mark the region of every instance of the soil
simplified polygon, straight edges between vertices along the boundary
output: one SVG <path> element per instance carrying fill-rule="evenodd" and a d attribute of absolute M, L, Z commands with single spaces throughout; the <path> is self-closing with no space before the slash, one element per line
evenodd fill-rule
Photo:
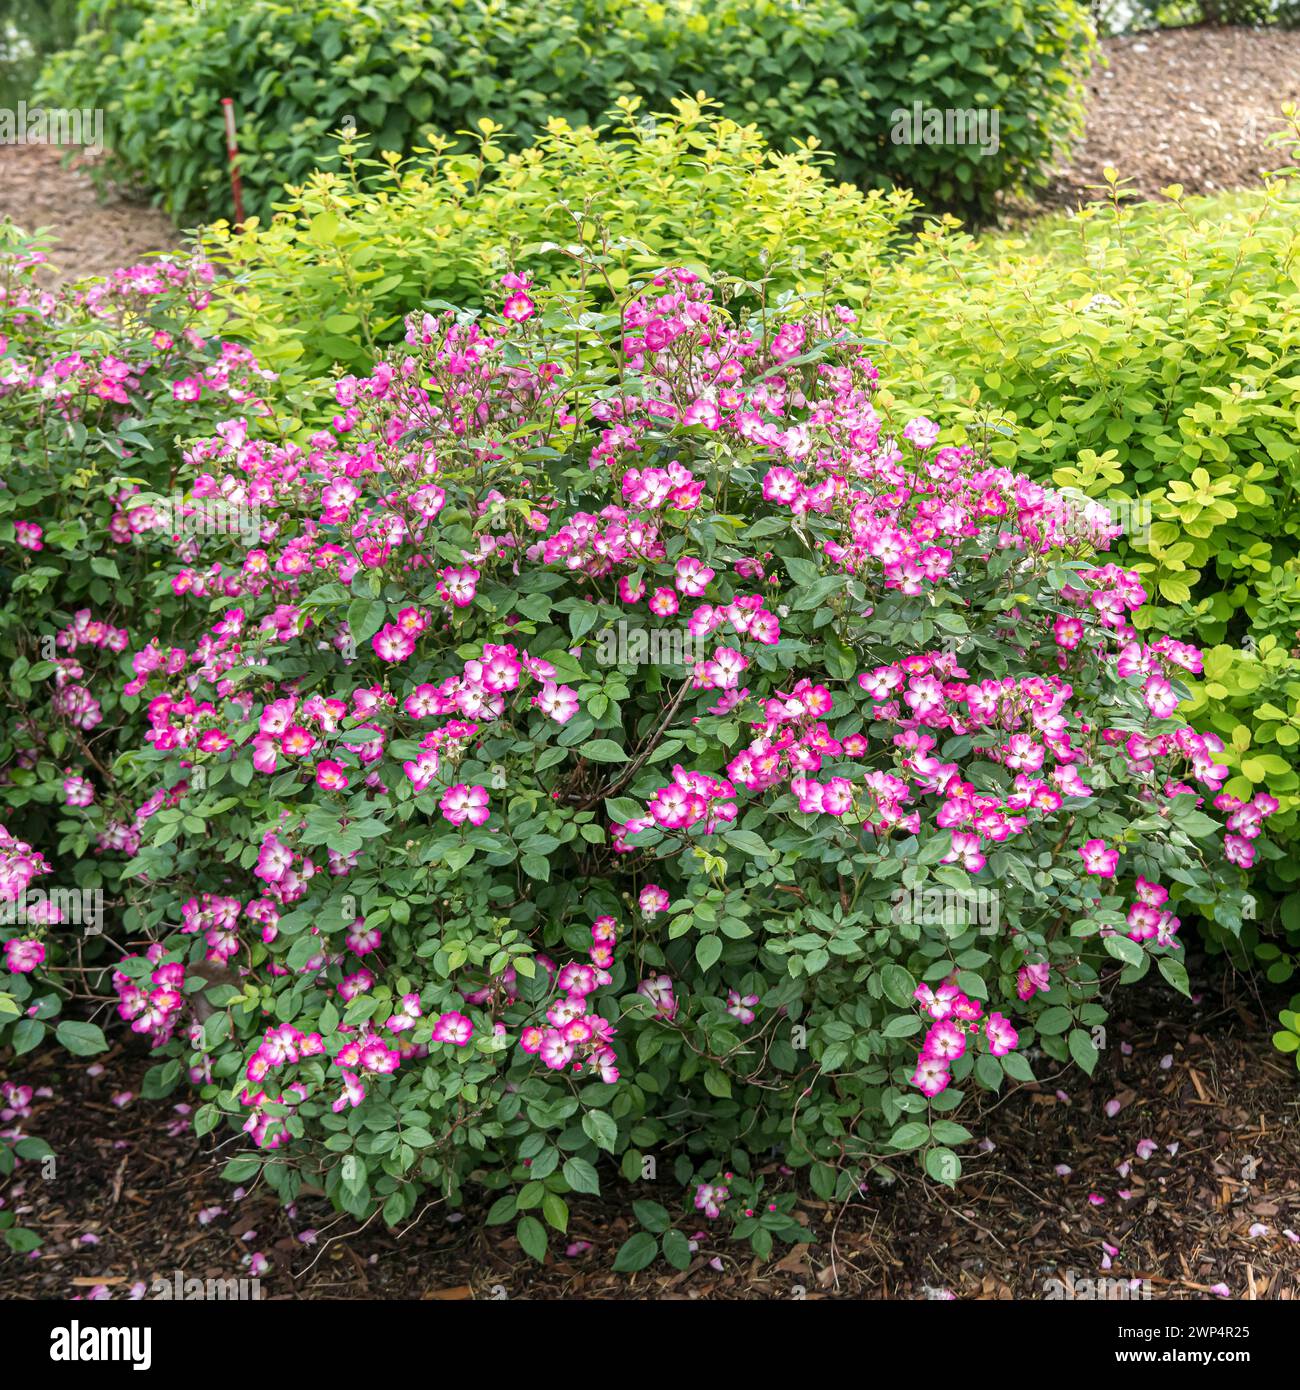
<path fill-rule="evenodd" d="M 1134 1298 L 1300 1300 L 1300 1087 L 1293 1062 L 1272 1049 L 1268 1032 L 1276 1001 L 1258 1001 L 1216 963 L 1193 972 L 1225 988 L 1190 1005 L 1159 984 L 1122 990 L 1095 1076 L 1052 1077 L 1046 1057 L 1034 1062 L 1042 1081 L 1000 1098 L 974 1130 L 992 1147 L 967 1150 L 965 1173 L 954 1191 L 941 1188 L 908 1169 L 889 1187 L 875 1180 L 844 1206 L 804 1197 L 795 1210 L 810 1240 L 778 1250 L 768 1262 L 708 1231 L 681 1204 L 681 1189 L 633 1187 L 605 1172 L 606 1198 L 574 1197 L 568 1241 L 588 1243 L 571 1257 L 557 1250 L 539 1267 L 518 1248 L 511 1227 L 484 1226 L 485 1202 L 455 1213 L 432 1201 L 400 1233 L 337 1216 L 319 1196 L 305 1196 L 287 1213 L 263 1187 L 236 1199 L 219 1170 L 239 1147 L 239 1136 L 193 1138 L 179 1093 L 166 1101 L 138 1099 L 147 1060 L 133 1040 L 118 1043 L 95 1071 L 53 1053 L 12 1069 L 13 1079 L 51 1089 L 20 1125 L 46 1138 L 57 1156 L 51 1177 L 33 1160 L 0 1186 L 0 1197 L 46 1242 L 39 1256 L 0 1262 L 0 1297 L 128 1297 L 159 1280 L 249 1278 L 246 1258 L 259 1251 L 271 1264 L 261 1278 L 261 1298 L 576 1299 L 1042 1299 L 1099 1279 L 1136 1280 Z M 658 1198 L 700 1242 L 690 1269 L 679 1273 L 660 1261 L 635 1276 L 611 1273 L 612 1256 L 635 1228 L 632 1199 Z"/>

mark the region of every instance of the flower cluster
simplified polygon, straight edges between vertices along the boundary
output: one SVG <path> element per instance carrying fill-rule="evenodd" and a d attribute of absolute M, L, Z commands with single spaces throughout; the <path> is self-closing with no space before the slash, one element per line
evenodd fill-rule
<path fill-rule="evenodd" d="M 118 1015 L 130 1024 L 132 1031 L 147 1036 L 155 1049 L 163 1047 L 171 1038 L 182 1018 L 185 1000 L 182 991 L 185 980 L 184 966 L 178 961 L 164 959 L 165 949 L 161 943 L 153 943 L 144 954 L 144 960 L 153 965 L 146 982 L 119 968 L 112 973 L 113 987 L 118 996 Z"/>
<path fill-rule="evenodd" d="M 1228 813 L 1227 828 L 1224 839 L 1225 853 L 1230 862 L 1242 868 L 1249 868 L 1254 864 L 1256 852 L 1254 841 L 1260 836 L 1263 821 L 1277 812 L 1279 802 L 1268 793 L 1258 793 L 1248 802 L 1222 792 L 1214 801 L 1215 807 Z"/>
<path fill-rule="evenodd" d="M 288 1120 L 295 1106 L 306 1100 L 310 1092 L 302 1081 L 291 1082 L 274 1095 L 268 1095 L 263 1085 L 272 1073 L 325 1052 L 324 1040 L 319 1033 L 306 1034 L 288 1024 L 267 1028 L 261 1042 L 247 1062 L 245 1070 L 246 1085 L 240 1094 L 240 1103 L 251 1111 L 242 1127 L 258 1147 L 273 1150 L 287 1143 L 290 1137 Z"/>
<path fill-rule="evenodd" d="M 965 1054 L 970 1044 L 983 1041 L 989 1054 L 995 1057 L 1005 1056 L 1019 1045 L 1019 1034 L 1002 1013 L 994 1011 L 984 1018 L 982 1004 L 963 993 L 950 977 L 934 988 L 925 984 L 918 985 L 914 996 L 931 1022 L 918 1056 L 911 1082 L 927 1096 L 932 1097 L 944 1091 L 951 1082 L 951 1064 Z"/>
<path fill-rule="evenodd" d="M 591 995 L 612 980 L 610 972 L 617 940 L 617 924 L 611 916 L 597 917 L 591 929 L 590 964 L 572 961 L 557 971 L 550 961 L 542 963 L 560 995 L 546 1010 L 547 1026 L 535 1023 L 522 1028 L 518 1046 L 526 1054 L 537 1055 L 548 1069 L 556 1072 L 571 1068 L 574 1073 L 594 1072 L 605 1084 L 615 1084 L 620 1075 L 612 1042 L 617 1030 L 603 1017 L 591 1009 Z"/>
<path fill-rule="evenodd" d="M 34 879 L 53 872 L 44 855 L 29 844 L 13 835 L 4 825 L 0 823 L 0 904 L 20 903 Z M 46 961 L 46 947 L 39 939 L 19 934 L 4 941 L 4 967 L 14 974 L 29 974 Z M 48 900 L 44 900 L 23 913 L 23 919 L 29 923 L 36 917 L 45 916 L 48 920 L 52 914 L 39 911 L 50 906 Z"/>

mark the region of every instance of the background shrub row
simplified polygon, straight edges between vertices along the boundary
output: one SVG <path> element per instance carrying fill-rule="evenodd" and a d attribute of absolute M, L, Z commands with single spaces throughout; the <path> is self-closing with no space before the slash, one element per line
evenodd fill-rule
<path fill-rule="evenodd" d="M 839 174 L 864 184 L 897 182 L 937 205 L 983 214 L 999 192 L 1017 192 L 1040 178 L 1054 148 L 1076 129 L 1081 115 L 1081 79 L 1092 57 L 1093 33 L 1086 11 L 1076 0 L 968 0 L 960 5 L 891 0 L 676 0 L 645 7 L 609 0 L 437 0 L 294 0 L 206 0 L 83 0 L 83 38 L 47 68 L 40 98 L 47 105 L 104 107 L 117 170 L 147 185 L 178 219 L 212 219 L 230 214 L 220 99 L 232 96 L 238 109 L 247 212 L 266 215 L 277 198 L 333 151 L 328 134 L 350 120 L 387 150 L 405 152 L 423 144 L 430 130 L 455 137 L 490 118 L 525 143 L 554 116 L 579 124 L 600 118 L 620 96 L 640 95 L 656 110 L 683 93 L 707 92 L 736 120 L 757 123 L 781 149 L 813 138 L 837 151 Z M 999 148 L 985 155 L 975 146 L 894 144 L 890 113 L 916 103 L 939 109 L 997 109 Z"/>

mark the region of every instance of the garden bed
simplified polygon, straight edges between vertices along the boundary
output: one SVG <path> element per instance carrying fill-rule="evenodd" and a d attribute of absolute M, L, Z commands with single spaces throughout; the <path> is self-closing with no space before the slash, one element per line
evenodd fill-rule
<path fill-rule="evenodd" d="M 1145 210 L 1135 218 L 1038 217 L 1095 193 L 1113 164 L 1125 188 L 1232 189 L 1283 160 L 1263 148 L 1279 106 L 1300 96 L 1300 35 L 1207 30 L 1113 39 L 1092 82 L 1089 136 L 1032 210 L 1051 255 L 1101 229 L 1085 263 L 1113 291 L 1069 302 L 1083 278 L 1014 234 L 922 238 L 925 255 L 887 261 L 912 211 L 907 194 L 859 218 L 868 199 L 816 170 L 763 167 L 778 187 L 729 181 L 724 162 L 703 220 L 732 236 L 719 187 L 741 205 L 740 236 L 708 248 L 683 235 L 644 248 L 590 299 L 553 268 L 513 262 L 487 274 L 474 239 L 550 245 L 515 235 L 467 195 L 483 235 L 441 235 L 443 225 L 416 206 L 425 261 L 366 266 L 377 244 L 354 207 L 308 206 L 268 236 L 233 237 L 255 291 L 237 296 L 204 265 L 138 267 L 92 294 L 24 298 L 31 286 L 100 273 L 178 244 L 165 215 L 114 197 L 49 147 L 0 147 L 0 212 L 57 237 L 54 268 L 16 257 L 20 294 L 7 294 L 17 567 L 4 627 L 17 717 L 7 773 L 20 836 L 43 841 L 58 805 L 61 855 L 97 844 L 128 929 L 155 943 L 95 976 L 113 936 L 72 950 L 61 910 L 6 944 L 14 1063 L 7 1070 L 0 1158 L 26 1133 L 18 1174 L 0 1180 L 1 1285 L 25 1297 L 147 1298 L 174 1278 L 260 1281 L 255 1297 L 1052 1300 L 1106 1278 L 1128 1298 L 1292 1301 L 1300 1295 L 1300 1148 L 1293 1059 L 1276 1051 L 1270 1036 L 1291 989 L 1260 998 L 1252 981 L 1201 955 L 1240 940 L 1281 987 L 1300 968 L 1300 889 L 1281 899 L 1300 716 L 1236 665 L 1290 671 L 1286 577 L 1239 621 L 1190 607 L 1216 558 L 1189 543 L 1160 573 L 1120 538 L 1124 523 L 1045 500 L 1036 485 L 1155 465 L 1178 505 L 1170 531 L 1293 565 L 1283 540 L 1294 450 L 1269 429 L 1290 407 L 1293 189 Z M 558 310 L 620 302 L 646 266 L 698 264 L 766 277 L 752 228 L 771 210 L 805 219 L 780 224 L 803 265 L 807 222 L 826 230 L 837 285 L 871 300 L 880 370 L 830 320 L 783 309 L 780 333 L 704 304 L 707 287 L 685 270 L 630 309 L 641 336 L 590 314 L 591 344 L 557 336 Z M 242 566 L 269 532 L 232 523 L 201 546 L 170 531 L 152 502 L 182 476 L 174 442 L 210 433 L 202 452 L 223 485 L 259 468 L 259 492 L 275 500 L 275 594 L 254 560 L 232 617 L 207 634 L 203 558 Z M 842 524 L 792 427 L 753 438 L 738 404 L 774 410 L 771 381 L 797 387 L 847 464 L 870 395 L 903 462 L 943 484 L 903 494 L 882 458 L 852 459 L 861 480 Z M 635 573 L 608 595 L 589 581 L 649 550 L 655 582 L 650 617 L 688 617 L 677 596 L 724 600 L 692 612 L 737 647 L 679 661 L 680 692 L 603 645 L 653 587 Z M 444 401 L 459 401 L 471 333 L 489 402 L 474 405 L 489 440 L 500 426 L 519 456 L 461 461 L 456 408 L 429 424 L 413 389 L 372 366 L 415 307 L 408 338 Z M 969 405 L 1043 403 L 1070 425 L 1069 455 L 1027 427 L 1015 475 L 985 471 L 989 439 L 930 455 Z M 350 485 L 356 439 L 416 436 L 444 454 L 409 498 L 398 487 L 370 496 Z M 665 344 L 741 355 L 723 416 Z M 260 436 L 269 419 L 331 421 L 306 473 Z M 931 894 L 989 905 L 1014 929 L 993 943 L 928 910 Z M 42 852 L 0 831 L 0 897 L 54 872 Z M 400 548 L 437 534 L 451 565 L 414 598 Z M 583 525 L 614 496 L 650 517 L 583 554 Z M 270 656 L 266 703 L 248 748 L 250 704 L 220 677 Z M 382 679 L 353 703 L 302 697 L 360 659 Z M 1205 398 L 1244 390 L 1225 443 L 1197 452 Z M 75 616 L 57 644 L 78 655 L 48 692 L 30 637 Z M 343 549 L 320 541 L 361 501 L 368 597 Z M 772 759 L 727 718 L 755 683 L 765 721 L 751 726 L 795 751 Z M 928 549 L 931 499 L 965 507 L 982 491 L 951 549 Z M 641 429 L 682 462 L 612 478 Z M 1167 723 L 1200 675 L 1247 713 L 1196 706 L 1182 716 L 1201 733 Z M 1155 402 L 1166 337 L 1209 344 Z M 962 313 L 889 322 L 889 295 L 941 305 L 951 280 Z M 916 506 L 888 545 L 866 525 L 881 484 L 894 507 Z M 457 328 L 418 316 L 434 292 L 484 316 Z M 1003 302 L 1033 307 L 987 371 Z M 92 729 L 65 767 L 67 743 L 25 745 L 28 730 Z M 1201 289 L 1166 322 L 1168 266 Z M 70 430 L 48 403 L 58 377 L 89 428 Z M 1031 350 L 1032 331 L 1065 364 L 1055 392 Z M 1055 345 L 1067 335 L 1101 345 L 1096 373 Z M 637 413 L 663 389 L 682 396 L 671 424 Z M 1149 647 L 1124 616 L 1163 599 Z M 865 727 L 901 776 L 868 775 Z M 1062 567 L 1111 538 L 1119 565 Z M 1011 730 L 1028 712 L 1037 731 L 985 748 L 983 728 Z M 341 582 L 294 587 L 304 554 Z M 253 867 L 249 902 L 211 863 Z M 892 660 L 851 680 L 858 652 L 887 647 Z M 903 802 L 943 792 L 933 828 Z M 688 717 L 687 689 L 717 689 L 719 704 Z M 791 799 L 760 821 L 760 795 L 788 782 Z M 404 736 L 424 718 L 459 717 L 415 745 Z M 132 644 L 136 678 L 117 694 L 113 671 Z M 1300 1014 L 1283 1012 L 1277 1048 L 1294 1050 Z M 506 553 L 573 515 L 527 554 L 527 572 Z M 320 358 L 295 359 L 293 334 L 307 324 Z M 772 645 L 799 652 L 793 695 Z M 159 641 L 203 670 L 184 684 Z M 1015 248 L 994 277 L 967 260 Z M 217 337 L 248 335 L 264 368 Z M 453 1211 L 435 1194 L 463 1182 L 467 1204 Z M 156 744 L 162 763 L 107 751 Z M 309 379 L 358 367 L 330 393 Z M 218 217 L 225 183 L 212 183 L 204 216 Z M 975 673 L 1026 668 L 987 689 Z"/>

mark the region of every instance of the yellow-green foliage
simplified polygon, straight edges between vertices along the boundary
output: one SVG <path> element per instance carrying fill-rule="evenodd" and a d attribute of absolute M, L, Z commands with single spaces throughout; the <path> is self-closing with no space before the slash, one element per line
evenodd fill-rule
<path fill-rule="evenodd" d="M 222 305 L 235 315 L 234 328 L 273 363 L 310 377 L 338 362 L 353 370 L 368 365 L 377 346 L 400 338 L 402 315 L 440 301 L 472 308 L 505 270 L 516 265 L 550 281 L 575 281 L 584 274 L 597 301 L 626 286 L 630 275 L 672 264 L 702 262 L 755 281 L 775 269 L 775 289 L 835 279 L 859 297 L 916 204 L 907 192 L 865 192 L 829 177 L 830 156 L 810 141 L 785 154 L 773 152 L 757 129 L 717 115 L 717 104 L 681 98 L 669 113 L 651 117 L 630 98 L 621 103 L 604 135 L 554 119 L 538 142 L 518 151 L 499 128 L 485 121 L 472 152 L 453 152 L 445 140 L 409 159 L 363 160 L 346 144 L 343 173 L 316 172 L 268 225 L 254 223 L 238 235 L 222 223 L 207 236 L 207 250 L 238 279 Z M 581 272 L 568 247 L 579 241 L 599 248 L 606 287 Z"/>

